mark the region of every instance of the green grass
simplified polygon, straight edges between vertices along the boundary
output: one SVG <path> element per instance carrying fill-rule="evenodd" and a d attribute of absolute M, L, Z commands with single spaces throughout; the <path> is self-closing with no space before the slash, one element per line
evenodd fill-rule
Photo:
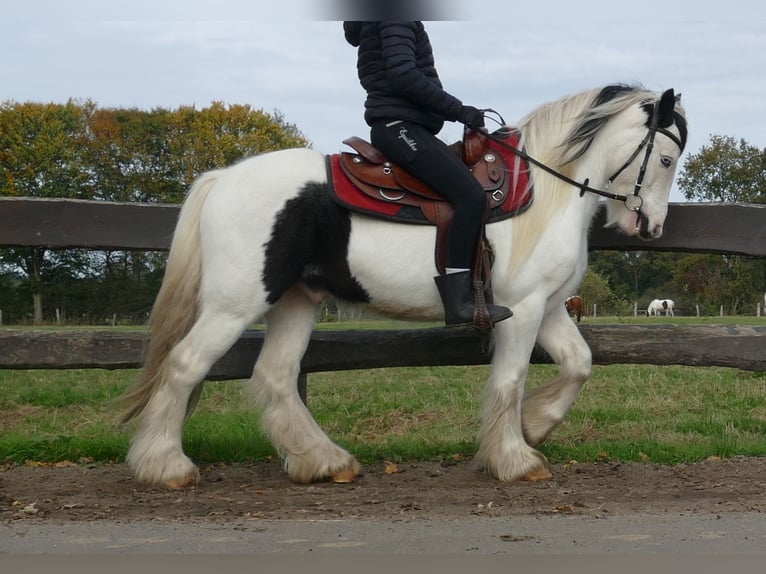
<path fill-rule="evenodd" d="M 630 324 L 649 325 L 653 324 L 708 325 L 717 325 L 721 324 L 747 326 L 766 326 L 766 316 L 759 317 L 746 315 L 720 317 L 716 316 L 704 316 L 700 317 L 688 316 L 683 316 L 667 317 L 663 316 L 653 317 L 614 316 L 598 317 L 583 317 L 582 322 L 586 324 Z"/>
<path fill-rule="evenodd" d="M 666 317 L 662 316 L 654 317 L 613 316 L 596 317 L 584 316 L 582 320 L 583 324 L 696 324 L 709 325 L 726 324 L 746 326 L 766 326 L 766 316 L 758 317 L 746 315 L 720 317 L 716 316 L 705 316 L 701 317 L 687 316 Z M 398 329 L 414 329 L 444 326 L 442 322 L 426 322 L 400 321 L 389 319 L 373 319 L 368 318 L 357 321 L 337 321 L 321 322 L 316 325 L 316 330 L 349 330 Z M 119 326 L 115 327 L 93 326 L 66 326 L 47 325 L 34 327 L 13 325 L 0 325 L 0 329 L 14 330 L 25 329 L 56 331 L 79 330 L 109 330 L 144 331 L 146 326 Z M 259 324 L 252 327 L 256 329 L 263 327 Z"/>
<path fill-rule="evenodd" d="M 594 367 L 593 377 L 581 392 L 568 417 L 543 446 L 542 450 L 553 462 L 611 460 L 671 463 L 737 455 L 766 456 L 766 373 L 750 373 L 734 369 L 673 366 L 613 365 Z M 475 452 L 479 395 L 490 368 L 484 366 L 379 369 L 311 374 L 308 381 L 309 407 L 324 431 L 364 462 L 379 460 L 431 460 L 454 456 L 470 457 Z M 86 459 L 102 462 L 124 460 L 131 429 L 116 428 L 113 422 L 117 409 L 115 401 L 136 375 L 135 371 L 76 370 L 66 371 L 5 371 L 0 371 L 0 460 L 50 462 Z M 266 459 L 276 454 L 258 429 L 258 418 L 242 395 L 244 381 L 206 383 L 200 404 L 185 426 L 184 443 L 187 453 L 198 462 L 228 462 Z M 528 385 L 537 385 L 556 372 L 554 365 L 532 365 Z"/>
<path fill-rule="evenodd" d="M 567 418 L 541 448 L 552 461 L 620 460 L 670 463 L 699 460 L 711 456 L 766 455 L 766 373 L 751 373 L 733 369 L 672 366 L 615 365 L 597 366 Z M 475 452 L 480 393 L 490 369 L 486 366 L 377 369 L 311 374 L 308 383 L 310 411 L 329 435 L 363 461 L 437 459 L 456 455 L 469 457 Z M 124 460 L 131 430 L 115 427 L 116 400 L 135 377 L 136 371 L 72 370 L 0 371 L 0 460 L 50 462 L 85 459 L 103 462 Z M 184 448 L 198 462 L 261 460 L 276 454 L 259 430 L 258 416 L 242 397 L 244 381 L 206 383 L 200 404 L 185 426 Z M 584 324 L 647 324 L 672 323 L 765 325 L 765 317 L 651 317 L 585 317 Z M 385 321 L 322 323 L 317 329 L 383 329 L 432 327 L 440 324 Z M 532 365 L 527 386 L 537 385 L 556 372 L 554 365 Z"/>

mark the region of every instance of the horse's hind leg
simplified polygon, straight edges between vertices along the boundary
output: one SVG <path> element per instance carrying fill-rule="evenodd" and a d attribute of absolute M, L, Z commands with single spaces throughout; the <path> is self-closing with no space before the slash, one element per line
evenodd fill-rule
<path fill-rule="evenodd" d="M 525 438 L 530 445 L 537 446 L 562 422 L 574 401 L 581 387 L 590 376 L 592 359 L 591 352 L 576 326 L 567 316 L 556 309 L 551 311 L 544 319 L 538 334 L 538 342 L 549 354 L 560 369 L 559 374 L 550 380 L 527 393 L 523 402 L 522 420 Z"/>
<path fill-rule="evenodd" d="M 127 460 L 139 482 L 177 488 L 196 484 L 200 478 L 196 465 L 184 454 L 182 447 L 182 431 L 191 394 L 202 382 L 215 361 L 223 355 L 242 333 L 253 317 L 236 317 L 217 309 L 203 311 L 191 330 L 171 351 L 164 368 L 162 382 L 149 400 L 140 417 L 140 424 L 131 442 Z"/>
<path fill-rule="evenodd" d="M 357 476 L 360 470 L 358 463 L 349 453 L 332 442 L 317 424 L 299 396 L 297 386 L 301 360 L 307 348 L 316 318 L 317 305 L 301 287 L 293 287 L 283 295 L 266 316 L 267 331 L 263 346 L 250 382 L 250 388 L 263 412 L 261 420 L 262 427 L 284 460 L 286 470 L 293 481 L 303 483 L 329 479 L 335 482 L 349 482 Z"/>

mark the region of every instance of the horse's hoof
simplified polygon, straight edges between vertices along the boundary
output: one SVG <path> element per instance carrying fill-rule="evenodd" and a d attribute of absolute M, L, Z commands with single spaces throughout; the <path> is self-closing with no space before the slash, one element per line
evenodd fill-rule
<path fill-rule="evenodd" d="M 186 488 L 193 488 L 197 486 L 199 482 L 199 473 L 196 471 L 184 477 L 168 480 L 163 482 L 163 486 L 172 490 L 180 490 Z"/>
<path fill-rule="evenodd" d="M 331 476 L 330 481 L 334 483 L 345 484 L 349 483 L 354 482 L 359 475 L 358 469 L 354 468 L 346 468 Z"/>
<path fill-rule="evenodd" d="M 521 479 L 522 481 L 531 482 L 537 482 L 549 480 L 553 478 L 553 476 L 547 468 L 543 466 L 532 470 L 525 474 Z"/>

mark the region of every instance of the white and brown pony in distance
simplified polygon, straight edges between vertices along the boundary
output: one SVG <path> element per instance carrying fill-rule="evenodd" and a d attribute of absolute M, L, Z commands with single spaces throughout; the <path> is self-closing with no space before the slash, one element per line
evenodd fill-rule
<path fill-rule="evenodd" d="M 353 456 L 326 436 L 298 395 L 297 381 L 322 299 L 328 294 L 345 301 L 368 304 L 375 310 L 396 318 L 438 320 L 444 313 L 433 278 L 437 273 L 434 257 L 435 226 L 398 224 L 349 212 L 329 198 L 325 155 L 310 149 L 292 149 L 255 156 L 225 169 L 204 173 L 193 185 L 183 205 L 168 258 L 165 276 L 150 318 L 150 336 L 145 363 L 136 383 L 126 394 L 123 422 L 138 419 L 126 460 L 139 482 L 177 487 L 198 483 L 199 470 L 182 449 L 183 423 L 210 368 L 256 319 L 265 319 L 266 336 L 248 385 L 261 411 L 261 425 L 282 458 L 287 473 L 294 482 L 350 481 L 362 470 Z M 630 86 L 606 86 L 565 97 L 531 112 L 518 125 L 524 150 L 559 176 L 532 165 L 530 175 L 536 197 L 524 214 L 488 225 L 487 236 L 494 253 L 492 281 L 495 302 L 513 309 L 515 315 L 494 327 L 490 375 L 482 395 L 477 466 L 502 481 L 547 479 L 551 477 L 545 457 L 535 448 L 561 423 L 591 371 L 591 352 L 562 303 L 580 283 L 586 270 L 588 231 L 601 199 L 571 181 L 588 182 L 589 190 L 608 190 L 623 197 L 606 200 L 607 227 L 648 240 L 662 236 L 674 174 L 687 136 L 685 115 L 672 89 L 661 94 Z M 525 379 L 536 340 L 561 368 L 557 377 L 524 395 Z"/>
<path fill-rule="evenodd" d="M 674 316 L 674 310 L 675 304 L 672 299 L 655 299 L 649 303 L 647 310 L 647 316 L 658 316 L 663 314 L 666 316 Z"/>
<path fill-rule="evenodd" d="M 566 309 L 569 314 L 575 317 L 578 323 L 580 322 L 582 317 L 585 312 L 584 302 L 581 296 L 577 295 L 574 295 L 567 298 L 564 303 Z"/>

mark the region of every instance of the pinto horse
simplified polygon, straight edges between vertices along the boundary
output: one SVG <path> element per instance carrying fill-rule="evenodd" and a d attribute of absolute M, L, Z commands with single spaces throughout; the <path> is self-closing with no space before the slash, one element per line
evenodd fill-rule
<path fill-rule="evenodd" d="M 584 312 L 585 311 L 584 302 L 581 296 L 577 295 L 569 296 L 565 301 L 565 307 L 568 313 L 576 318 L 577 322 L 579 323 Z"/>
<path fill-rule="evenodd" d="M 663 312 L 667 316 L 674 316 L 674 310 L 675 304 L 673 300 L 669 299 L 654 299 L 649 305 L 647 309 L 647 316 L 660 316 Z"/>
<path fill-rule="evenodd" d="M 444 313 L 434 280 L 437 270 L 433 255 L 436 228 L 426 225 L 401 225 L 343 209 L 328 194 L 327 157 L 312 149 L 291 149 L 257 155 L 232 166 L 202 174 L 192 186 L 179 215 L 161 287 L 149 320 L 150 334 L 144 364 L 135 384 L 125 393 L 122 422 L 138 419 L 126 459 L 137 481 L 176 488 L 197 484 L 199 471 L 181 447 L 185 416 L 192 410 L 209 369 L 256 319 L 264 318 L 267 331 L 247 387 L 262 412 L 261 425 L 282 458 L 287 475 L 296 483 L 329 480 L 348 483 L 362 471 L 352 454 L 334 443 L 322 430 L 298 395 L 297 381 L 322 300 L 326 296 L 369 305 L 376 311 L 396 318 L 437 320 Z M 685 112 L 671 89 L 659 94 L 636 86 L 606 86 L 565 97 L 530 112 L 517 126 L 521 149 L 529 158 L 529 183 L 534 186 L 535 202 L 520 215 L 487 225 L 486 235 L 494 256 L 491 277 L 495 303 L 511 308 L 515 316 L 497 324 L 491 334 L 491 369 L 482 397 L 476 465 L 501 481 L 550 479 L 548 460 L 535 448 L 561 423 L 591 371 L 591 351 L 568 315 L 562 302 L 583 279 L 587 263 L 587 235 L 602 196 L 606 196 L 606 225 L 624 234 L 650 240 L 662 236 L 672 182 L 687 136 Z M 559 366 L 560 374 L 524 395 L 525 375 L 537 341 Z"/>

